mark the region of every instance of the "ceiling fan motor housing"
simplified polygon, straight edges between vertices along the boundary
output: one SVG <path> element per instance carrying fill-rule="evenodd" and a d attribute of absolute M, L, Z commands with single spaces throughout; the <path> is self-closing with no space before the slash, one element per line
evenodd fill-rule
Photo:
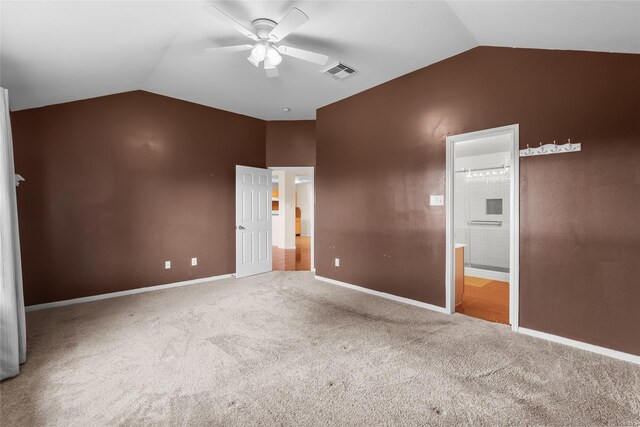
<path fill-rule="evenodd" d="M 278 24 L 274 21 L 269 19 L 264 18 L 260 18 L 253 21 L 251 25 L 254 33 L 261 39 L 266 40 L 268 39 L 271 32 L 276 26 Z"/>

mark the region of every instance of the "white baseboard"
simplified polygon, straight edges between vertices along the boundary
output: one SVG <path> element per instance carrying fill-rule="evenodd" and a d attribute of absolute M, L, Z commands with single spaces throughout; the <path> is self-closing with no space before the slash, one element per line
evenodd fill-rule
<path fill-rule="evenodd" d="M 185 286 L 212 281 L 220 280 L 230 278 L 235 276 L 235 274 L 224 274 L 226 275 L 221 275 L 166 284 L 133 289 L 103 294 L 53 302 L 27 306 L 25 307 L 25 311 L 27 312 L 82 303 L 118 297 L 129 295 L 166 289 Z"/>
<path fill-rule="evenodd" d="M 273 245 L 280 249 L 289 250 L 296 249 L 296 246 L 295 245 L 291 247 L 275 245 Z"/>
<path fill-rule="evenodd" d="M 523 334 L 542 339 L 562 344 L 629 362 L 637 364 L 640 364 L 640 356 L 622 352 L 554 335 L 525 328 L 519 327 L 516 331 Z M 366 288 L 332 279 L 316 275 L 315 279 L 328 283 L 395 301 L 420 307 L 446 314 L 448 314 L 445 308 L 422 302 Z"/>
<path fill-rule="evenodd" d="M 509 273 L 504 272 L 500 272 L 470 267 L 465 267 L 464 272 L 465 276 L 471 276 L 490 280 L 494 280 L 506 282 L 509 282 L 510 278 Z"/>
<path fill-rule="evenodd" d="M 596 353 L 636 364 L 640 364 L 640 356 L 622 352 L 574 340 L 555 335 L 537 331 L 521 327 L 519 327 L 518 332 L 534 337 L 566 345 L 580 349 Z"/>
<path fill-rule="evenodd" d="M 446 308 L 406 298 L 383 292 L 373 290 L 363 287 L 332 279 L 316 275 L 315 279 L 331 284 L 340 286 L 365 293 L 391 300 L 415 306 L 446 314 L 447 313 Z"/>

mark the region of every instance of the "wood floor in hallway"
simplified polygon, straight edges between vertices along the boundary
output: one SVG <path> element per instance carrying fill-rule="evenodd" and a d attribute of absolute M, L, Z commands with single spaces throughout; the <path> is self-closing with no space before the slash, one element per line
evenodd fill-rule
<path fill-rule="evenodd" d="M 273 270 L 296 271 L 309 271 L 311 268 L 311 238 L 307 236 L 296 236 L 296 249 L 282 249 L 274 245 L 272 249 Z"/>
<path fill-rule="evenodd" d="M 509 324 L 509 283 L 500 281 L 496 281 L 481 279 L 470 276 L 465 276 L 463 303 L 456 307 L 456 312 L 497 323 L 505 324 Z"/>

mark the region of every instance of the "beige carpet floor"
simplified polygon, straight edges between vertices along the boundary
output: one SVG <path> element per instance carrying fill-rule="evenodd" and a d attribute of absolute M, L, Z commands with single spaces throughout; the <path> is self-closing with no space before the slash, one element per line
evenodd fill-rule
<path fill-rule="evenodd" d="M 640 366 L 513 333 L 507 327 L 458 315 L 449 316 L 371 296 L 314 280 L 310 273 L 277 272 L 239 280 L 232 279 L 28 313 L 29 359 L 19 376 L 1 383 L 1 426 L 200 425 L 459 425 L 640 425 Z"/>

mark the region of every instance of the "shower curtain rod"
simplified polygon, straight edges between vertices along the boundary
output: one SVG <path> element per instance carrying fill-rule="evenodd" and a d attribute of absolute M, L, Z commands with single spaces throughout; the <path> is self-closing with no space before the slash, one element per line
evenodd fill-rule
<path fill-rule="evenodd" d="M 470 169 L 465 169 L 454 171 L 457 173 L 464 173 L 480 171 L 484 171 L 502 169 L 506 169 L 510 167 L 509 165 L 503 165 L 499 167 L 486 168 Z"/>

